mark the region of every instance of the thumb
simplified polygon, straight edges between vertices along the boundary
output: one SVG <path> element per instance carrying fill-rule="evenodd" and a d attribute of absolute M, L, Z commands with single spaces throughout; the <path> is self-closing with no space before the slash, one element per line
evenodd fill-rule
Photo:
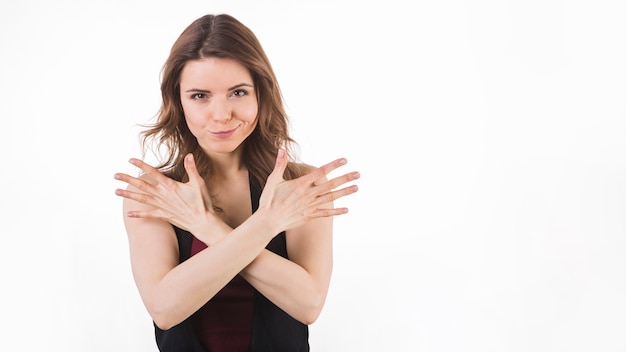
<path fill-rule="evenodd" d="M 189 183 L 193 186 L 200 190 L 203 200 L 206 209 L 211 209 L 212 206 L 209 193 L 204 180 L 200 175 L 196 165 L 194 157 L 192 153 L 190 153 L 185 156 L 184 161 L 184 166 L 189 178 Z"/>
<path fill-rule="evenodd" d="M 283 178 L 284 172 L 287 166 L 288 162 L 287 154 L 284 149 L 280 148 L 277 153 L 276 163 L 272 172 L 268 177 L 267 182 L 269 184 L 275 184 L 279 183 L 284 180 Z"/>
<path fill-rule="evenodd" d="M 204 182 L 204 181 L 201 176 L 200 176 L 195 163 L 194 157 L 192 153 L 190 153 L 185 156 L 184 161 L 184 167 L 187 172 L 189 178 L 189 182 L 193 184 L 200 184 Z"/>

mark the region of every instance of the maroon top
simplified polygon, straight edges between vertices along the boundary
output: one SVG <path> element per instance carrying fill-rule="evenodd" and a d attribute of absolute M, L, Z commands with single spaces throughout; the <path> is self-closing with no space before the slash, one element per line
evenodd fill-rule
<path fill-rule="evenodd" d="M 206 350 L 212 352 L 229 352 L 248 351 L 250 342 L 253 308 L 254 288 L 238 274 L 221 290 L 192 316 L 192 322 L 196 335 Z M 207 247 L 204 243 L 193 237 L 191 249 L 191 257 Z"/>

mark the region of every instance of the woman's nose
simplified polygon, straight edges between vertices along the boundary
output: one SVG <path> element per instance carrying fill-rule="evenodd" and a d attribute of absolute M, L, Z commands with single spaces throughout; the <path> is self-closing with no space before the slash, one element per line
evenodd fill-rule
<path fill-rule="evenodd" d="M 211 113 L 210 114 L 212 119 L 216 121 L 224 122 L 230 120 L 232 115 L 232 109 L 228 100 L 226 99 L 215 99 L 212 105 Z"/>

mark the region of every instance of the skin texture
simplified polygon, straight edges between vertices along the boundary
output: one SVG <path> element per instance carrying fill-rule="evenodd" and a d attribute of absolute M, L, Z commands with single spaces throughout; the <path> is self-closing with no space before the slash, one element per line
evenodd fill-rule
<path fill-rule="evenodd" d="M 223 160 L 233 165 L 232 154 L 252 132 L 256 126 L 258 109 L 252 77 L 246 68 L 234 60 L 210 57 L 205 59 L 191 61 L 186 64 L 182 72 L 180 81 L 181 101 L 187 124 L 191 132 L 197 139 L 204 152 L 214 160 Z M 226 131 L 230 134 L 217 134 Z"/>
<path fill-rule="evenodd" d="M 312 324 L 320 314 L 326 298 L 332 271 L 332 218 L 347 213 L 347 208 L 334 208 L 334 200 L 356 193 L 358 186 L 346 184 L 359 178 L 359 172 L 349 172 L 333 178 L 328 177 L 329 173 L 345 165 L 347 161 L 341 158 L 319 167 L 303 165 L 306 175 L 286 181 L 283 176 L 289 162 L 285 152 L 279 149 L 274 169 L 267 179 L 257 211 L 252 215 L 247 169 L 242 158 L 244 142 L 257 126 L 258 104 L 255 95 L 255 88 L 249 71 L 236 60 L 210 57 L 187 62 L 180 76 L 180 97 L 187 124 L 204 152 L 211 160 L 214 172 L 207 180 L 199 175 L 192 155 L 188 153 L 183 162 L 190 180 L 183 183 L 166 177 L 156 169 L 136 158 L 129 161 L 144 172 L 139 178 L 118 172 L 114 178 L 127 184 L 126 189 L 115 190 L 117 195 L 123 197 L 124 221 L 128 236 L 133 275 L 144 304 L 155 322 L 162 329 L 167 329 L 183 321 L 208 301 L 238 273 L 272 302 L 296 319 L 306 324 Z M 172 224 L 189 231 L 209 247 L 182 263 L 178 264 L 178 245 Z M 286 231 L 288 260 L 265 249 L 268 242 L 281 231 Z"/>

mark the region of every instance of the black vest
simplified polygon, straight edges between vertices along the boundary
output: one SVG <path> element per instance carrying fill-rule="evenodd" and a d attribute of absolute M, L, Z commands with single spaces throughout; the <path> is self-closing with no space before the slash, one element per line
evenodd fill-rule
<path fill-rule="evenodd" d="M 279 308 L 255 289 L 250 348 L 248 352 L 306 352 L 310 350 L 308 340 L 308 326 L 296 320 Z M 197 339 L 191 324 L 192 319 L 188 318 L 179 324 L 167 330 L 161 330 L 154 323 L 156 342 L 160 352 L 211 352 L 205 350 Z M 192 234 L 174 226 L 179 246 L 179 262 L 181 263 L 189 258 L 191 252 Z M 265 248 L 287 259 L 285 232 L 282 232 L 271 240 Z M 258 209 L 261 188 L 250 178 L 251 199 L 253 212 Z"/>

